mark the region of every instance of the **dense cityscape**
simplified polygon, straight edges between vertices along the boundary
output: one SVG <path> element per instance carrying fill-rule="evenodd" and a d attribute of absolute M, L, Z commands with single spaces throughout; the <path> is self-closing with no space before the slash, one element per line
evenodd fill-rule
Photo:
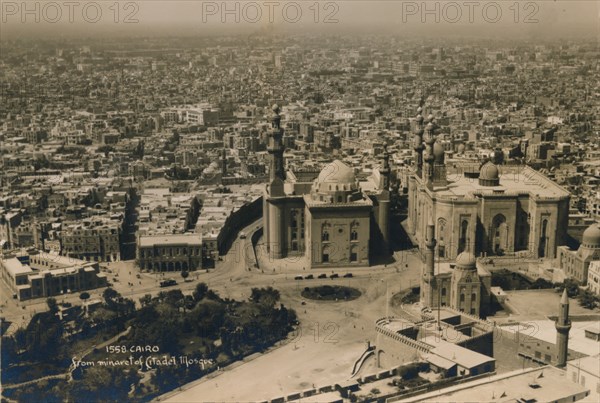
<path fill-rule="evenodd" d="M 430 401 L 599 401 L 600 395 L 600 53 L 597 41 L 490 41 L 483 39 L 410 39 L 392 36 L 282 35 L 266 29 L 249 36 L 151 37 L 125 41 L 109 39 L 13 39 L 3 41 L 0 65 L 0 269 L 2 344 L 2 401 L 267 401 L 271 402 Z"/>

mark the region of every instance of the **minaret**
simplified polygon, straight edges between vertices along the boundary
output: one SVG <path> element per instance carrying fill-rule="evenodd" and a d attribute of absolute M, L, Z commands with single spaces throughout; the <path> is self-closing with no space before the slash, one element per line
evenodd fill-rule
<path fill-rule="evenodd" d="M 283 158 L 284 147 L 282 141 L 283 131 L 280 125 L 281 119 L 279 106 L 276 103 L 272 108 L 273 113 L 272 118 L 272 128 L 269 135 L 267 150 L 271 156 L 270 171 L 270 181 L 272 182 L 276 177 L 282 180 L 285 180 Z"/>
<path fill-rule="evenodd" d="M 385 254 L 389 253 L 389 225 L 390 203 L 390 194 L 389 190 L 390 184 L 390 173 L 391 171 L 389 161 L 389 154 L 386 145 L 384 151 L 383 166 L 380 170 L 380 177 L 381 193 L 378 197 L 378 224 L 384 241 L 383 250 Z"/>
<path fill-rule="evenodd" d="M 226 176 L 227 174 L 227 166 L 226 151 L 225 146 L 222 150 L 222 178 Z"/>
<path fill-rule="evenodd" d="M 384 148 L 383 161 L 383 165 L 380 171 L 382 182 L 382 189 L 387 190 L 389 190 L 390 182 L 390 173 L 391 171 L 389 162 L 390 156 L 386 146 L 385 145 Z"/>
<path fill-rule="evenodd" d="M 434 160 L 433 147 L 436 140 L 434 133 L 433 116 L 430 114 L 428 118 L 429 122 L 425 128 L 424 133 L 424 140 L 426 147 L 423 155 L 424 165 L 423 173 L 422 174 L 423 182 L 428 185 L 431 185 L 433 181 L 434 171 Z"/>
<path fill-rule="evenodd" d="M 283 222 L 283 209 L 282 202 L 285 196 L 283 187 L 285 178 L 283 157 L 284 147 L 282 141 L 283 131 L 280 125 L 281 117 L 279 113 L 280 110 L 278 104 L 272 107 L 273 112 L 272 119 L 272 128 L 268 135 L 268 141 L 267 150 L 271 157 L 270 166 L 270 179 L 266 189 L 263 205 L 263 225 L 267 233 L 266 240 L 270 258 L 277 259 L 284 257 L 285 245 Z"/>
<path fill-rule="evenodd" d="M 434 253 L 436 242 L 434 235 L 434 225 L 432 217 L 430 216 L 426 231 L 426 243 L 425 264 L 423 270 L 422 294 L 424 298 L 421 302 L 424 305 L 428 307 L 433 307 L 434 303 L 434 298 L 433 298 L 435 282 L 434 265 Z"/>
<path fill-rule="evenodd" d="M 415 135 L 413 139 L 413 148 L 415 152 L 414 155 L 415 167 L 416 173 L 420 176 L 422 168 L 423 160 L 423 151 L 424 147 L 423 142 L 423 118 L 420 113 L 421 107 L 417 108 L 419 113 L 416 118 L 416 122 Z"/>
<path fill-rule="evenodd" d="M 557 348 L 557 367 L 565 367 L 568 355 L 568 344 L 569 332 L 571 328 L 571 323 L 569 319 L 569 304 L 566 287 L 562 295 L 559 305 L 559 314 L 555 325 L 557 332 L 556 342 Z"/>

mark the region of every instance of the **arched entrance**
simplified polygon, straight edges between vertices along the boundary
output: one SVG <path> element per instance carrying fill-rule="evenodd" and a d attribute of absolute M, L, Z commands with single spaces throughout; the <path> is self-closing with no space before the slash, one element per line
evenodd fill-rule
<path fill-rule="evenodd" d="M 501 256 L 507 251 L 508 247 L 508 226 L 506 222 L 506 217 L 501 214 L 497 214 L 492 221 L 492 228 L 490 236 L 490 243 L 493 254 Z"/>

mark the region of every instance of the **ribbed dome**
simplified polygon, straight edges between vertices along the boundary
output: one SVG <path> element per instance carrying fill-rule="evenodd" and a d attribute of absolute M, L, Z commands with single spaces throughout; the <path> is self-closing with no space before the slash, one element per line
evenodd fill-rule
<path fill-rule="evenodd" d="M 317 183 L 321 183 L 352 184 L 356 181 L 353 169 L 349 167 L 345 164 L 338 160 L 336 160 L 331 163 L 325 166 L 320 173 L 317 179 Z"/>
<path fill-rule="evenodd" d="M 499 186 L 499 171 L 496 165 L 491 162 L 487 162 L 481 167 L 479 175 L 479 184 L 482 186 Z"/>
<path fill-rule="evenodd" d="M 600 248 L 600 223 L 593 223 L 584 231 L 582 239 L 582 246 L 594 248 Z"/>
<path fill-rule="evenodd" d="M 472 253 L 465 251 L 458 255 L 456 259 L 456 263 L 457 267 L 465 269 L 472 269 L 476 268 L 476 259 L 475 257 Z"/>
<path fill-rule="evenodd" d="M 482 166 L 480 170 L 480 179 L 489 180 L 495 180 L 499 179 L 499 171 L 497 167 L 492 162 L 488 162 Z"/>

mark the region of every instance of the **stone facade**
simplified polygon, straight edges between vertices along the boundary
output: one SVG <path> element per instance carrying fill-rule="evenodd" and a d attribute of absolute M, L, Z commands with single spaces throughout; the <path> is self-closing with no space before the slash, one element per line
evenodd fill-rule
<path fill-rule="evenodd" d="M 200 234 L 182 234 L 178 235 L 167 235 L 145 236 L 140 237 L 138 241 L 137 259 L 140 269 L 144 271 L 192 271 L 202 268 L 202 259 L 203 255 L 202 240 Z"/>
<path fill-rule="evenodd" d="M 408 176 L 409 230 L 421 248 L 426 247 L 425 230 L 428 220 L 433 219 L 436 228 L 437 254 L 442 259 L 454 260 L 461 252 L 468 250 L 477 256 L 523 255 L 532 258 L 556 258 L 557 247 L 565 243 L 568 220 L 569 193 L 542 174 L 526 166 L 510 167 L 500 167 L 489 161 L 481 166 L 477 173 L 463 167 L 445 167 L 443 148 L 436 147 L 433 118 L 423 129 L 423 117 L 418 115 L 414 144 L 415 151 L 413 173 Z"/>
<path fill-rule="evenodd" d="M 338 267 L 369 266 L 371 254 L 375 251 L 388 253 L 390 196 L 389 191 L 389 155 L 385 152 L 383 165 L 369 180 L 369 191 L 364 191 L 353 170 L 341 161 L 335 160 L 319 171 L 284 172 L 282 132 L 278 107 L 274 107 L 272 129 L 269 135 L 268 150 L 271 156 L 270 181 L 266 186 L 263 207 L 264 233 L 270 259 L 280 259 L 290 256 L 305 256 L 311 268 L 324 267 Z"/>

